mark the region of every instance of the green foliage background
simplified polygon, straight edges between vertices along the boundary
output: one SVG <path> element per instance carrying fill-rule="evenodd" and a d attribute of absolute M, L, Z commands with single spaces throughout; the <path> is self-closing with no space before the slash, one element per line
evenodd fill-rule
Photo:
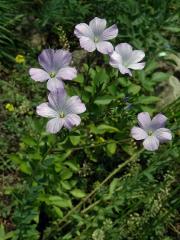
<path fill-rule="evenodd" d="M 0 84 L 1 98 L 0 129 L 1 133 L 0 146 L 1 150 L 0 161 L 0 240 L 10 239 L 15 240 L 67 240 L 71 239 L 116 240 L 167 240 L 178 239 L 179 235 L 179 188 L 178 184 L 179 174 L 179 121 L 180 108 L 179 95 L 180 89 L 178 79 L 180 67 L 180 60 L 178 51 L 179 19 L 179 1 L 173 0 L 169 1 L 163 0 L 154 1 L 134 0 L 81 0 L 62 0 L 10 1 L 0 0 L 1 27 L 0 38 L 1 79 Z M 87 112 L 82 115 L 82 124 L 70 132 L 63 130 L 57 136 L 46 134 L 45 129 L 46 120 L 35 115 L 35 107 L 46 100 L 47 96 L 46 84 L 34 83 L 28 75 L 28 71 L 31 66 L 37 66 L 37 57 L 40 51 L 46 47 L 70 49 L 73 53 L 73 61 L 79 73 L 75 80 L 66 84 L 66 89 L 70 95 L 79 95 L 87 108 Z M 106 18 L 109 25 L 117 23 L 120 33 L 113 43 L 128 42 L 138 49 L 143 49 L 146 54 L 146 66 L 144 70 L 134 72 L 132 78 L 122 75 L 108 65 L 108 57 L 96 54 L 88 54 L 80 50 L 78 41 L 73 34 L 74 28 L 77 23 L 90 21 L 95 16 Z M 152 115 L 162 111 L 168 118 L 167 126 L 173 133 L 173 141 L 160 147 L 158 151 L 153 153 L 143 150 L 141 143 L 136 143 L 130 136 L 130 128 L 137 124 L 136 117 L 140 111 L 147 111 Z M 15 63 L 15 57 L 18 53 L 24 55 L 26 60 L 23 64 Z M 8 111 L 6 107 L 7 102 L 13 105 L 14 111 Z"/>

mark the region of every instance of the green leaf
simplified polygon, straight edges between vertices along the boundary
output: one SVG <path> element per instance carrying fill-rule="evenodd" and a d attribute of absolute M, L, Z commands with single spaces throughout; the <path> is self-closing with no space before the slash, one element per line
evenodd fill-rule
<path fill-rule="evenodd" d="M 63 208 L 71 208 L 72 206 L 71 200 L 69 199 L 65 199 L 59 196 L 49 196 L 47 199 L 47 201 L 45 200 L 48 205 L 53 205 Z"/>
<path fill-rule="evenodd" d="M 84 82 L 84 78 L 83 74 L 78 74 L 77 76 L 73 81 L 80 83 L 83 83 Z"/>
<path fill-rule="evenodd" d="M 112 102 L 112 100 L 115 98 L 109 95 L 105 95 L 107 96 L 103 96 L 97 97 L 94 102 L 94 103 L 98 105 L 107 105 Z"/>
<path fill-rule="evenodd" d="M 107 132 L 111 133 L 118 132 L 120 132 L 118 131 L 120 130 L 115 127 L 108 125 L 104 124 L 100 124 L 100 125 L 96 127 L 93 125 L 91 125 L 91 132 L 97 134 L 103 134 Z"/>
<path fill-rule="evenodd" d="M 69 136 L 71 143 L 75 146 L 79 144 L 80 140 L 80 135 L 78 136 Z"/>
<path fill-rule="evenodd" d="M 72 188 L 70 183 L 67 181 L 61 181 L 61 183 L 62 187 L 66 190 L 70 190 Z"/>
<path fill-rule="evenodd" d="M 35 140 L 36 139 L 34 139 L 30 136 L 26 136 L 22 138 L 22 142 L 29 146 L 36 146 L 37 144 Z"/>
<path fill-rule="evenodd" d="M 170 27 L 166 26 L 168 27 L 163 27 L 163 29 L 174 33 L 179 33 L 180 31 L 180 27 Z"/>
<path fill-rule="evenodd" d="M 157 72 L 153 74 L 152 77 L 152 81 L 157 82 L 165 81 L 169 79 L 170 75 L 170 74 L 162 72 Z"/>
<path fill-rule="evenodd" d="M 63 218 L 63 214 L 62 210 L 58 207 L 57 206 L 53 206 L 53 208 L 56 214 L 59 218 Z"/>
<path fill-rule="evenodd" d="M 70 161 L 66 161 L 65 164 L 66 165 L 72 170 L 76 172 L 79 171 L 79 165 L 77 163 Z"/>
<path fill-rule="evenodd" d="M 0 228 L 0 240 L 5 240 L 5 232 L 4 227 L 1 223 Z"/>
<path fill-rule="evenodd" d="M 140 91 L 141 87 L 141 86 L 135 84 L 131 84 L 128 89 L 128 93 L 131 94 L 135 95 Z"/>
<path fill-rule="evenodd" d="M 73 174 L 71 170 L 67 168 L 64 167 L 62 170 L 61 174 L 59 175 L 61 175 L 61 179 L 64 180 L 70 179 L 71 178 Z"/>
<path fill-rule="evenodd" d="M 24 173 L 29 174 L 27 175 L 31 175 L 32 171 L 32 169 L 29 163 L 27 162 L 22 162 L 20 165 L 20 170 Z"/>
<path fill-rule="evenodd" d="M 112 195 L 114 193 L 119 181 L 119 179 L 118 178 L 114 178 L 110 185 L 109 190 L 109 195 Z"/>
<path fill-rule="evenodd" d="M 71 194 L 76 198 L 82 198 L 86 196 L 86 195 L 82 190 L 78 189 L 75 189 L 71 191 Z"/>
<path fill-rule="evenodd" d="M 159 102 L 159 97 L 153 96 L 142 96 L 138 98 L 140 99 L 139 100 L 138 103 L 146 105 L 156 103 L 158 100 Z"/>
<path fill-rule="evenodd" d="M 107 152 L 112 155 L 115 154 L 117 148 L 117 144 L 115 143 L 111 143 L 107 144 Z"/>

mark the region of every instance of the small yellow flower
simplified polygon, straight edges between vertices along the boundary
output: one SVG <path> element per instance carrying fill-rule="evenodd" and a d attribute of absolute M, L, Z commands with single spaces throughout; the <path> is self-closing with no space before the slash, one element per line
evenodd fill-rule
<path fill-rule="evenodd" d="M 15 59 L 16 63 L 19 63 L 20 64 L 25 62 L 25 57 L 22 55 L 18 54 Z"/>
<path fill-rule="evenodd" d="M 9 112 L 13 112 L 14 111 L 14 107 L 11 103 L 7 103 L 5 106 L 5 109 L 9 111 Z"/>

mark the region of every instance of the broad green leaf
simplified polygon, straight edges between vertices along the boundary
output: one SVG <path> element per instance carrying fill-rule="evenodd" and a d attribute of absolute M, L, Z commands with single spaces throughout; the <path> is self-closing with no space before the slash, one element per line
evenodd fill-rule
<path fill-rule="evenodd" d="M 140 103 L 146 105 L 156 103 L 158 100 L 159 102 L 159 97 L 153 96 L 140 96 L 139 99 L 138 103 Z"/>
<path fill-rule="evenodd" d="M 62 170 L 61 174 L 59 175 L 61 175 L 61 179 L 64 180 L 70 179 L 71 178 L 73 174 L 71 170 L 67 168 L 64 167 Z"/>
<path fill-rule="evenodd" d="M 80 140 L 80 135 L 78 136 L 69 136 L 71 143 L 75 146 L 79 144 Z"/>
<path fill-rule="evenodd" d="M 115 154 L 117 148 L 117 144 L 115 143 L 110 143 L 108 144 L 107 145 L 107 152 L 111 154 L 111 155 Z"/>
<path fill-rule="evenodd" d="M 50 205 L 53 205 L 64 208 L 71 208 L 72 206 L 72 204 L 70 199 L 65 199 L 59 196 L 49 196 L 47 199 L 46 203 Z"/>
<path fill-rule="evenodd" d="M 131 94 L 135 95 L 140 91 L 141 87 L 141 86 L 135 84 L 131 84 L 128 88 L 128 93 Z"/>
<path fill-rule="evenodd" d="M 90 126 L 91 130 L 92 133 L 97 134 L 103 134 L 107 132 L 111 133 L 115 132 L 119 132 L 119 130 L 115 127 L 108 125 L 104 124 L 100 124 L 100 125 L 96 127 L 93 125 Z"/>
<path fill-rule="evenodd" d="M 20 165 L 20 170 L 24 173 L 29 174 L 27 175 L 31 175 L 32 171 L 32 169 L 29 163 L 27 162 L 22 162 Z"/>
<path fill-rule="evenodd" d="M 169 79 L 170 74 L 162 72 L 157 72 L 153 74 L 152 77 L 152 81 L 157 82 L 165 81 Z"/>
<path fill-rule="evenodd" d="M 78 74 L 77 76 L 73 81 L 80 83 L 83 83 L 84 82 L 84 78 L 83 74 Z"/>
<path fill-rule="evenodd" d="M 4 227 L 1 223 L 0 228 L 0 240 L 5 240 L 5 232 Z"/>
<path fill-rule="evenodd" d="M 71 193 L 74 197 L 78 198 L 82 198 L 86 196 L 86 195 L 82 190 L 78 189 L 75 189 L 71 191 Z"/>
<path fill-rule="evenodd" d="M 57 206 L 53 206 L 53 208 L 55 212 L 59 218 L 63 218 L 63 214 L 62 210 L 58 207 Z"/>
<path fill-rule="evenodd" d="M 79 165 L 77 163 L 70 161 L 66 161 L 65 164 L 66 165 L 72 170 L 76 172 L 79 171 Z"/>
<path fill-rule="evenodd" d="M 27 136 L 22 138 L 22 143 L 23 141 L 26 145 L 31 146 L 36 146 L 37 144 L 35 140 L 35 138 L 34 140 L 31 136 Z"/>
<path fill-rule="evenodd" d="M 107 96 L 103 96 L 97 97 L 94 102 L 94 103 L 98 105 L 107 105 L 112 102 L 112 100 L 115 98 L 109 95 L 105 95 Z"/>
<path fill-rule="evenodd" d="M 70 190 L 72 188 L 70 183 L 68 182 L 70 181 L 61 181 L 61 183 L 62 187 L 66 190 Z"/>

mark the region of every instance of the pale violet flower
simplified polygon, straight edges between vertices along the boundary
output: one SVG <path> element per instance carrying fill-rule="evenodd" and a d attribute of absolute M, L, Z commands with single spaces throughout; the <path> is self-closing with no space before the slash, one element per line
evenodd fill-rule
<path fill-rule="evenodd" d="M 132 75 L 130 69 L 137 70 L 143 69 L 145 65 L 145 63 L 143 62 L 139 62 L 145 57 L 145 53 L 141 50 L 133 50 L 131 45 L 130 45 L 127 43 L 120 43 L 122 44 L 118 44 L 115 48 L 115 52 L 114 50 L 110 55 L 110 65 L 115 68 L 119 69 L 119 71 L 123 74 L 129 74 L 131 77 Z"/>
<path fill-rule="evenodd" d="M 28 71 L 32 79 L 36 81 L 43 82 L 47 80 L 48 80 L 47 85 L 48 90 L 53 91 L 57 89 L 58 88 L 62 88 L 64 85 L 62 80 L 71 80 L 76 77 L 77 73 L 76 69 L 73 67 L 69 67 L 72 58 L 72 54 L 68 51 L 60 49 L 61 50 L 48 49 L 44 49 L 41 53 L 38 58 L 39 63 L 42 67 L 44 69 L 36 68 L 32 68 Z"/>
<path fill-rule="evenodd" d="M 133 127 L 131 130 L 131 135 L 134 139 L 139 140 L 144 140 L 143 143 L 144 148 L 150 151 L 154 151 L 158 149 L 160 143 L 163 143 L 168 141 L 172 139 L 172 135 L 170 130 L 166 128 L 164 128 L 167 118 L 162 114 L 158 114 L 151 120 L 150 116 L 148 112 L 143 112 L 138 114 L 138 121 L 139 127 Z"/>
<path fill-rule="evenodd" d="M 86 107 L 85 106 L 81 101 L 79 97 L 77 96 L 68 97 L 66 93 L 64 88 L 61 88 L 49 93 L 48 98 L 49 102 L 43 103 L 38 106 L 37 107 L 37 114 L 43 117 L 50 118 L 50 119 L 47 124 L 46 128 L 47 132 L 54 133 L 58 133 L 56 132 L 60 131 L 63 126 L 68 129 L 70 130 L 73 126 L 77 126 L 81 123 L 81 118 L 77 115 L 86 111 Z"/>
<path fill-rule="evenodd" d="M 81 47 L 89 52 L 92 52 L 96 50 L 96 49 L 100 52 L 104 54 L 108 54 L 112 52 L 113 50 L 113 45 L 107 40 L 110 40 L 114 38 L 118 35 L 118 30 L 116 25 L 115 24 L 108 28 L 106 28 L 106 21 L 107 20 L 96 17 L 94 19 L 90 21 L 88 26 L 86 23 L 81 23 L 77 25 L 76 25 L 74 33 L 79 39 Z"/>

